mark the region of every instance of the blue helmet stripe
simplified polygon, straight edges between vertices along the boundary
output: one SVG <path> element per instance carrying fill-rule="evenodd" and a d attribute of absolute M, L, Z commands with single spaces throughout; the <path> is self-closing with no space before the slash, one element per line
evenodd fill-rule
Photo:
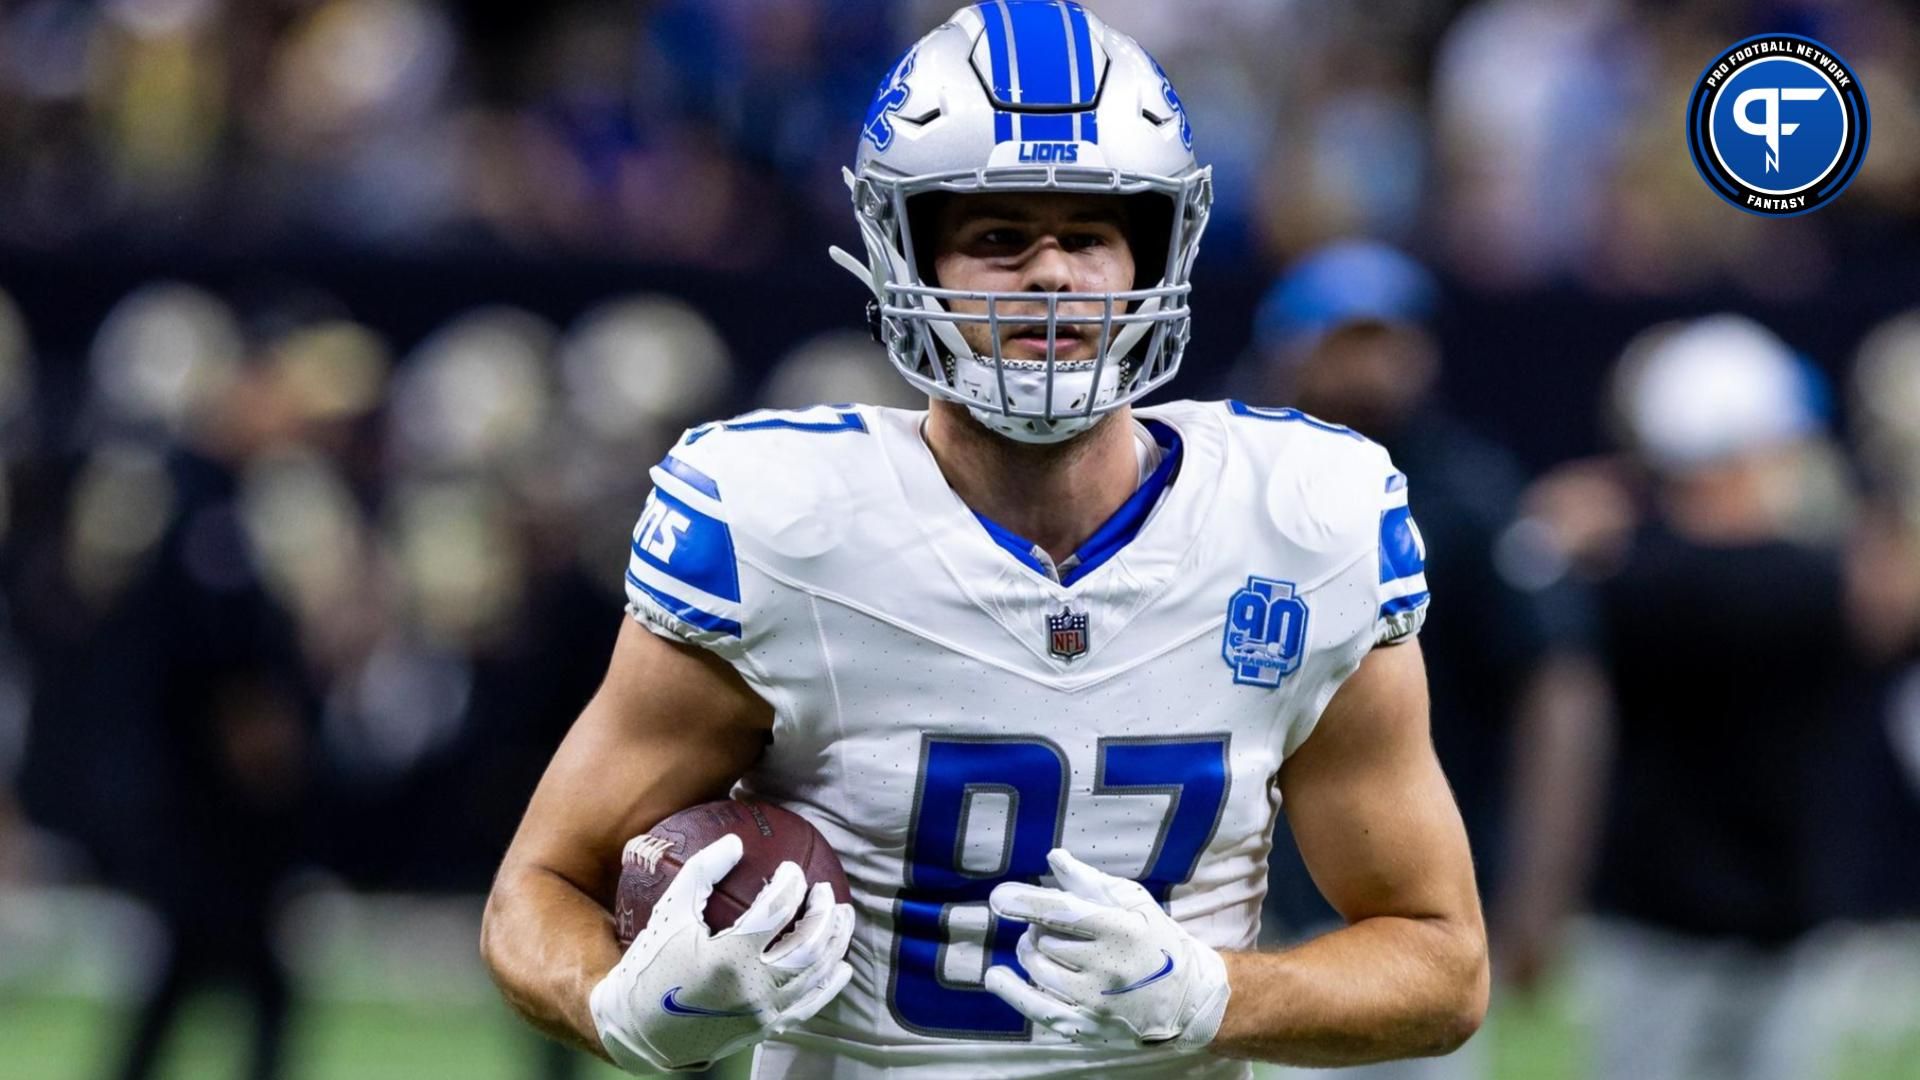
<path fill-rule="evenodd" d="M 1025 140 L 1069 141 L 1074 139 L 1074 114 L 1036 114 L 1028 113 L 1021 116 L 1023 136 Z"/>
<path fill-rule="evenodd" d="M 985 27 L 992 69 L 994 97 L 1004 101 L 1014 101 L 1008 35 L 1008 22 L 1005 4 L 999 0 L 992 0 L 978 5 Z"/>
<path fill-rule="evenodd" d="M 1090 108 L 1097 98 L 1099 72 L 1094 63 L 1090 26 L 1085 9 L 1070 0 L 985 0 L 975 6 L 982 18 L 991 68 L 992 94 L 998 101 L 1020 106 L 1084 106 L 1085 112 L 1048 114 L 995 109 L 995 140 L 1098 141 L 1097 118 Z"/>
<path fill-rule="evenodd" d="M 1072 91 L 1073 74 L 1069 58 L 1067 28 L 1055 3 L 1017 2 L 1005 4 L 1012 21 L 1014 52 L 1019 78 L 1018 103 L 1024 105 L 1065 105 L 1080 103 Z M 1040 135 L 1029 131 L 1027 138 L 1050 138 L 1055 136 Z M 1090 96 L 1092 88 L 1087 86 L 1082 91 Z"/>
<path fill-rule="evenodd" d="M 993 97 L 1009 102 L 1015 99 L 1012 83 L 1012 69 L 1008 36 L 1009 32 L 1005 5 L 999 0 L 990 0 L 977 6 L 984 23 L 992 69 Z M 995 116 L 995 143 L 1014 140 L 1014 119 L 1011 113 L 996 109 Z"/>
<path fill-rule="evenodd" d="M 1017 34 L 1022 23 L 1032 23 L 1034 12 L 1050 12 L 1061 16 L 1053 20 L 1060 24 L 1057 51 L 1051 37 L 1039 46 L 1040 58 L 1030 58 L 1035 50 L 1033 32 L 1021 40 L 1021 55 L 1028 59 L 1021 68 L 1020 85 L 1026 100 L 1033 101 L 1033 83 L 1027 79 L 1027 71 L 1033 67 L 1042 67 L 1066 81 L 1066 101 L 1075 103 L 1081 101 L 1081 80 L 1078 63 L 1073 54 L 1073 33 L 1066 4 L 1022 4 L 1013 10 L 1028 13 L 1013 20 Z M 1075 122 L 1070 115 L 1028 115 L 1019 122 L 1025 137 L 1052 142 L 1067 142 L 1072 139 Z"/>
<path fill-rule="evenodd" d="M 995 142 L 1016 140 L 1098 142 L 1098 120 L 1091 108 L 1097 100 L 1099 76 L 1087 12 L 1079 3 L 1067 0 L 986 0 L 976 5 L 983 22 L 991 68 L 992 94 L 999 101 L 1018 106 L 1084 107 L 1082 112 L 1042 113 L 997 109 L 995 113 Z"/>
<path fill-rule="evenodd" d="M 1071 32 L 1071 44 L 1079 91 L 1075 100 L 1091 105 L 1097 99 L 1097 87 L 1090 30 L 1085 9 L 1078 3 L 1069 0 L 1064 5 Z M 1086 142 L 1098 142 L 1097 114 L 1090 108 L 1079 115 L 1080 137 Z"/>

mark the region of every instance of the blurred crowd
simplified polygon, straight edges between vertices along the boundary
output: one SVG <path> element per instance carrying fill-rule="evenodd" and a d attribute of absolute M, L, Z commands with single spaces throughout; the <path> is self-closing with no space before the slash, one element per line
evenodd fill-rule
<path fill-rule="evenodd" d="M 101 646 L 124 623 L 134 652 L 153 642 L 233 632 L 231 668 L 269 667 L 287 678 L 285 732 L 221 729 L 195 767 L 258 773 L 238 782 L 274 799 L 294 793 L 280 769 L 311 770 L 323 756 L 343 782 L 375 787 L 412 774 L 455 744 L 476 742 L 474 714 L 498 712 L 504 739 L 547 712 L 545 738 L 564 727 L 597 678 L 618 622 L 620 580 L 604 570 L 620 552 L 647 484 L 646 469 L 688 424 L 709 417 L 734 394 L 734 364 L 713 325 L 685 303 L 658 294 L 620 297 L 591 308 L 564 330 L 523 309 L 488 305 L 459 315 L 397 359 L 380 333 L 307 297 L 242 318 L 225 300 L 195 285 L 160 281 L 131 292 L 106 316 L 85 359 L 87 394 L 75 416 L 34 410 L 34 367 L 20 311 L 0 297 L 0 375 L 9 461 L 5 494 L 7 612 L 16 656 L 44 652 L 32 690 L 37 749 L 60 759 L 30 777 L 76 835 L 109 844 L 125 816 L 123 777 L 98 775 L 100 750 L 138 740 L 155 702 L 134 658 Z M 795 405 L 840 395 L 900 404 L 911 399 L 864 333 L 850 330 L 805 341 L 765 374 L 758 396 Z M 514 676 L 511 682 L 550 687 L 559 699 L 548 708 L 477 687 L 476 657 L 577 664 L 580 670 Z M 440 863 L 383 867 L 401 883 L 473 885 L 497 857 L 498 827 L 465 859 L 442 843 Z M 487 800 L 489 821 L 517 811 L 465 773 L 455 787 Z M 544 752 L 497 745 L 501 761 L 537 776 Z M 235 608 L 207 611 L 215 630 L 185 620 L 201 597 L 234 598 Z M 28 727 L 14 709 L 0 731 L 16 762 Z M 65 820 L 88 812 L 89 783 L 107 820 Z M 346 860 L 371 865 L 380 858 L 358 841 Z"/>
<path fill-rule="evenodd" d="M 291 874 L 315 866 L 351 887 L 459 892 L 482 890 L 550 751 L 597 682 L 622 615 L 619 569 L 650 466 L 686 425 L 754 405 L 915 404 L 847 305 L 843 327 L 753 357 L 728 345 L 781 310 L 737 284 L 823 276 L 820 250 L 852 233 L 841 176 L 877 73 L 957 0 L 668 0 L 530 5 L 401 0 L 21 0 L 0 17 L 0 288 L 0 394 L 0 882 L 82 880 L 134 893 L 165 919 L 172 947 L 125 1054 L 126 1076 L 141 1076 L 184 994 L 215 971 L 240 975 L 260 1007 L 254 1059 L 271 1076 L 292 991 L 270 927 Z M 1839 347 L 1806 357 L 1788 329 L 1697 304 L 1704 291 L 1748 312 L 1843 303 L 1855 284 L 1920 261 L 1920 17 L 1897 0 L 1486 0 L 1093 1 L 1155 53 L 1179 85 L 1221 198 L 1201 262 L 1264 302 L 1196 304 L 1217 356 L 1192 358 L 1178 392 L 1300 406 L 1383 441 L 1409 476 L 1438 598 L 1427 634 L 1437 744 L 1474 836 L 1502 975 L 1522 990 L 1563 960 L 1568 915 L 1597 909 L 1613 935 L 1596 960 L 1625 1050 L 1665 1046 L 1745 1077 L 1744 1055 L 1803 1062 L 1743 1025 L 1777 1007 L 1804 943 L 1838 922 L 1920 917 L 1920 549 L 1920 311 L 1821 328 Z M 1847 57 L 1869 91 L 1875 130 L 1867 168 L 1833 208 L 1792 221 L 1754 219 L 1721 205 L 1686 163 L 1680 105 L 1706 57 L 1754 28 L 1812 33 Z M 1461 299 L 1525 322 L 1524 297 L 1554 289 L 1598 313 L 1545 379 L 1610 368 L 1603 399 L 1534 422 L 1610 433 L 1551 470 L 1499 443 L 1504 424 L 1540 402 L 1448 395 L 1540 359 L 1506 339 L 1444 332 Z M 580 302 L 470 300 L 401 328 L 340 299 L 362 256 L 454 277 L 479 254 L 542 268 L 595 259 L 653 276 L 707 273 L 701 289 L 561 291 Z M 331 281 L 210 284 L 190 274 L 144 274 L 97 318 L 34 274 L 73 251 L 152 260 L 316 250 L 344 253 Z M 1277 934 L 1310 932 L 1325 915 L 1281 843 L 1269 922 Z M 1665 1075 L 1629 1053 L 1607 1075 Z"/>
<path fill-rule="evenodd" d="M 472 892 L 484 888 L 544 764 L 600 678 L 623 614 L 619 562 L 652 464 L 688 424 L 708 417 L 733 394 L 734 364 L 713 325 L 683 302 L 655 294 L 613 298 L 561 329 L 522 309 L 488 305 L 459 315 L 397 359 L 381 334 L 304 294 L 244 315 L 211 291 L 160 281 L 129 294 L 107 314 L 85 358 L 87 394 L 72 417 L 37 410 L 27 319 L 0 299 L 0 375 L 7 450 L 0 790 L 13 788 L 35 830 L 4 828 L 19 807 L 0 796 L 0 861 L 15 879 L 93 880 L 133 892 L 163 916 L 173 946 L 128 1068 L 140 1076 L 184 994 L 208 975 L 240 973 L 268 1016 L 262 1060 L 274 1058 L 289 990 L 271 925 L 291 873 L 314 866 L 363 888 Z M 767 374 L 759 393 L 769 401 L 911 400 L 862 330 L 805 341 Z"/>
<path fill-rule="evenodd" d="M 651 464 L 687 425 L 750 402 L 785 407 L 840 400 L 917 405 L 864 330 L 846 329 L 808 340 L 760 373 L 734 361 L 714 323 L 682 300 L 644 293 L 601 301 L 564 326 L 504 304 L 466 310 L 397 356 L 385 335 L 309 290 L 249 311 L 198 285 L 159 280 L 114 304 L 80 360 L 86 390 L 70 414 L 43 408 L 29 318 L 0 293 L 0 883 L 93 882 L 134 894 L 163 918 L 171 945 L 129 1044 L 125 1076 L 143 1076 L 182 1000 L 207 979 L 240 977 L 260 1011 L 255 1060 L 272 1064 L 293 992 L 273 931 L 291 884 L 318 871 L 347 888 L 468 893 L 484 887 L 544 763 L 597 682 L 622 615 L 618 567 Z M 1441 599 L 1422 638 L 1431 673 L 1435 739 L 1473 837 L 1501 974 L 1516 992 L 1568 963 L 1609 980 L 1629 1056 L 1606 1077 L 1818 1075 L 1737 1068 L 1779 1008 L 1824 928 L 1920 916 L 1920 488 L 1920 307 L 1864 332 L 1840 388 L 1762 323 L 1728 313 L 1658 323 L 1624 341 L 1599 410 L 1612 445 L 1538 475 L 1449 409 L 1442 342 L 1431 330 L 1448 290 L 1408 255 L 1376 242 L 1341 241 L 1310 253 L 1281 274 L 1244 332 L 1250 344 L 1220 390 L 1345 422 L 1385 444 L 1408 475 Z M 1267 924 L 1274 942 L 1322 928 L 1329 917 L 1281 833 Z M 1634 1027 L 1684 1016 L 1707 1042 L 1675 1050 L 1736 1067 L 1663 1071 L 1644 1055 L 1661 1037 Z M 1568 950 L 1570 919 L 1593 909 L 1613 934 L 1599 950 Z M 1800 1048 L 1766 1045 L 1764 1059 L 1802 1064 L 1829 1045 L 1816 1030 Z M 1667 994 L 1676 965 L 1693 973 L 1691 996 Z"/>
<path fill-rule="evenodd" d="M 418 0 L 20 0 L 0 15 L 0 243 L 44 251 L 86 242 L 250 252 L 279 245 L 600 254 L 733 269 L 765 266 L 848 234 L 840 173 L 875 80 L 902 47 L 957 6 L 954 0 L 595 0 L 536 5 Z M 1103 0 L 1096 8 L 1140 39 L 1176 79 L 1218 183 L 1210 252 L 1277 263 L 1324 240 L 1356 232 L 1431 249 L 1446 269 L 1494 287 L 1568 281 L 1606 292 L 1664 295 L 1727 279 L 1767 295 L 1817 294 L 1854 250 L 1874 250 L 1885 224 L 1920 210 L 1920 19 L 1900 0 L 1488 0 L 1190 0 Z M 1838 49 L 1859 72 L 1873 104 L 1873 164 L 1834 211 L 1795 223 L 1701 215 L 1713 200 L 1670 139 L 1692 80 L 1717 48 L 1758 28 L 1811 34 Z"/>
<path fill-rule="evenodd" d="M 1913 686 L 1920 673 L 1920 451 L 1920 308 L 1893 317 L 1860 340 L 1841 396 L 1811 360 L 1754 318 L 1724 312 L 1655 323 L 1626 340 L 1596 408 L 1611 436 L 1607 448 L 1530 478 L 1506 448 L 1456 418 L 1442 390 L 1443 348 L 1429 328 L 1442 292 L 1428 271 L 1399 251 L 1374 242 L 1343 241 L 1309 254 L 1279 278 L 1262 309 L 1240 389 L 1350 425 L 1385 445 L 1409 478 L 1410 503 L 1425 535 L 1436 602 L 1421 639 L 1428 667 L 1434 744 L 1463 812 L 1488 912 L 1493 961 L 1505 992 L 1523 998 L 1549 970 L 1574 968 L 1594 1035 L 1591 1075 L 1604 1080 L 1765 1080 L 1838 1075 L 1841 1046 L 1904 1038 L 1883 1029 L 1920 1020 L 1915 990 L 1836 960 L 1845 927 L 1881 927 L 1920 916 L 1920 763 Z M 1265 936 L 1276 945 L 1338 925 L 1283 833 L 1277 838 Z M 1485 1042 L 1443 1061 L 1365 1069 L 1373 1079 L 1486 1076 Z M 1892 1026 L 1857 1003 L 1877 993 L 1907 1010 Z M 1920 959 L 1865 929 L 1858 948 Z M 1851 417 L 1851 446 L 1836 423 L 1842 397 Z M 1580 941 L 1572 931 L 1577 912 L 1593 914 Z"/>

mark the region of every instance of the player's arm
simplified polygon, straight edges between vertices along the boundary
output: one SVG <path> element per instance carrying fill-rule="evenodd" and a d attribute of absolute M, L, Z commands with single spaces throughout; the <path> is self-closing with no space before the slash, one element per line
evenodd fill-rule
<path fill-rule="evenodd" d="M 590 991 L 623 958 L 609 913 L 624 843 L 678 809 L 722 797 L 763 751 L 773 712 L 725 661 L 704 650 L 667 641 L 626 618 L 602 685 L 571 728 L 542 779 L 501 866 L 487 903 L 482 928 L 482 955 L 508 1002 L 540 1030 L 607 1058 L 588 1006 Z"/>
<path fill-rule="evenodd" d="M 988 969 L 985 986 L 1037 1023 L 1080 1043 L 1196 1051 L 1316 1066 L 1337 1066 L 1451 1051 L 1477 1030 L 1488 1000 L 1487 949 L 1463 827 L 1428 741 L 1424 670 L 1417 644 L 1374 649 L 1333 698 L 1314 733 L 1281 770 L 1281 784 L 1301 852 L 1318 885 L 1350 925 L 1297 948 L 1275 953 L 1217 951 L 1196 940 L 1138 883 L 1101 872 L 1057 848 L 1048 858 L 1059 888 L 1005 882 L 994 889 L 990 902 L 997 915 L 1030 923 L 1016 950 L 1027 979 L 1005 964 Z"/>
<path fill-rule="evenodd" d="M 1489 980 L 1485 934 L 1464 827 L 1430 744 L 1424 666 L 1417 642 L 1373 649 L 1333 698 L 1313 733 L 1280 770 L 1283 803 L 1301 854 L 1318 888 L 1349 925 L 1286 951 L 1224 953 L 1231 991 L 1219 1031 L 1209 1048 L 1217 1053 L 1323 1067 L 1450 1052 L 1477 1030 L 1488 1004 Z"/>

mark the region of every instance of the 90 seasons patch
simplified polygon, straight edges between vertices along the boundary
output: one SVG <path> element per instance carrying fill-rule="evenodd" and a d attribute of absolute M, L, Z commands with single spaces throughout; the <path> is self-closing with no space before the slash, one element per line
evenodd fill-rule
<path fill-rule="evenodd" d="M 1298 668 L 1304 654 L 1309 611 L 1291 582 L 1249 575 L 1246 586 L 1233 594 L 1229 601 L 1221 655 L 1233 672 L 1233 683 L 1273 689 Z"/>

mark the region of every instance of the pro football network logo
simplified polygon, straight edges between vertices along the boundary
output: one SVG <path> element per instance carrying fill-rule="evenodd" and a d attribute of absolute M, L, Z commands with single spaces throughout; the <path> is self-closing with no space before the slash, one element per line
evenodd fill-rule
<path fill-rule="evenodd" d="M 1769 33 L 1736 42 L 1706 66 L 1688 102 L 1687 125 L 1689 148 L 1694 165 L 1715 193 L 1743 211 L 1768 216 L 1794 216 L 1819 208 L 1838 196 L 1856 175 L 1866 155 L 1870 130 L 1869 106 L 1857 76 L 1843 60 L 1820 42 L 1798 35 Z"/>
<path fill-rule="evenodd" d="M 1250 575 L 1246 587 L 1234 593 L 1229 602 L 1221 656 L 1233 671 L 1233 683 L 1275 689 L 1283 679 L 1297 669 L 1303 656 L 1308 614 L 1306 604 L 1297 597 L 1293 583 Z"/>
<path fill-rule="evenodd" d="M 1052 656 L 1063 661 L 1070 661 L 1084 655 L 1088 650 L 1089 614 L 1085 612 L 1075 613 L 1068 606 L 1064 606 L 1060 614 L 1047 616 L 1049 651 Z"/>

